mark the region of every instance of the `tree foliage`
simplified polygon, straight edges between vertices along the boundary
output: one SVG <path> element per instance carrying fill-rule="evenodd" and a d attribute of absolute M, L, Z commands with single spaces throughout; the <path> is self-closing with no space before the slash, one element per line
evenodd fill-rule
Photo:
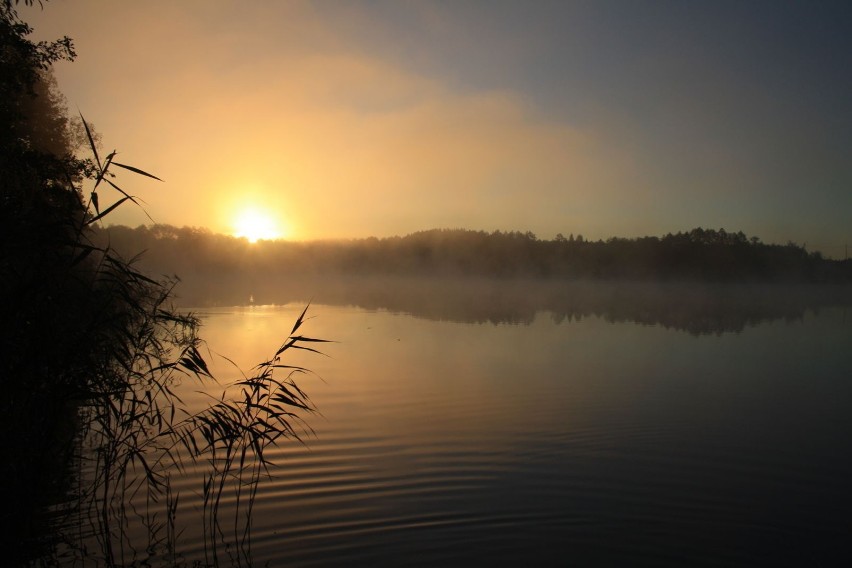
<path fill-rule="evenodd" d="M 1 0 L 0 7 L 0 256 L 0 422 L 6 444 L 1 454 L 12 457 L 2 469 L 0 482 L 9 495 L 2 510 L 3 537 L 11 541 L 13 565 L 33 552 L 21 543 L 45 533 L 39 507 L 59 498 L 62 488 L 46 491 L 69 478 L 61 474 L 68 461 L 72 438 L 92 443 L 96 476 L 83 496 L 99 507 L 100 540 L 107 565 L 115 564 L 111 543 L 123 538 L 124 519 L 112 516 L 123 511 L 126 488 L 142 486 L 158 495 L 167 489 L 167 469 L 177 458 L 170 448 L 185 443 L 188 453 L 183 457 L 215 464 L 209 478 L 217 481 L 219 499 L 226 479 L 236 478 L 239 490 L 255 487 L 267 464 L 262 449 L 278 437 L 294 437 L 290 410 L 311 410 L 310 402 L 290 378 L 297 370 L 278 362 L 285 349 L 308 349 L 300 344 L 319 340 L 292 335 L 274 357 L 243 385 L 247 405 L 223 399 L 216 406 L 184 419 L 182 430 L 173 420 L 179 400 L 171 389 L 182 375 L 201 379 L 210 375 L 200 351 L 196 317 L 171 308 L 172 279 L 153 280 L 109 246 L 95 241 L 95 224 L 122 204 L 135 201 L 114 176 L 116 168 L 149 178 L 158 178 L 136 167 L 114 161 L 115 151 L 101 157 L 95 132 L 87 122 L 72 118 L 51 74 L 52 63 L 75 58 L 73 43 L 66 37 L 53 42 L 31 42 L 32 29 L 18 17 L 13 0 Z M 233 410 L 224 428 L 219 428 L 222 409 Z M 82 145 L 90 150 L 93 158 L 81 158 L 76 154 Z M 206 430 L 215 434 L 208 439 L 195 439 Z M 283 369 L 290 373 L 283 379 L 272 374 Z M 132 471 L 142 472 L 142 477 L 129 480 Z M 279 397 L 264 406 L 265 395 Z M 236 471 L 230 464 L 237 457 L 240 461 Z M 219 530 L 215 514 L 210 528 Z"/>
<path fill-rule="evenodd" d="M 0 408 L 0 425 L 7 436 L 6 456 L 14 456 L 3 469 L 3 484 L 10 496 L 3 510 L 4 526 L 17 528 L 6 537 L 20 541 L 40 531 L 35 513 L 43 500 L 57 497 L 44 489 L 56 484 L 78 427 L 77 410 L 126 383 L 127 370 L 137 364 L 142 353 L 151 361 L 166 361 L 173 349 L 182 350 L 194 347 L 194 319 L 167 312 L 166 305 L 171 285 L 150 280 L 107 248 L 96 247 L 90 240 L 90 224 L 97 215 L 83 197 L 82 184 L 110 174 L 102 165 L 76 155 L 84 140 L 94 144 L 96 137 L 82 134 L 89 127 L 71 117 L 51 73 L 52 63 L 75 58 L 72 41 L 66 37 L 53 42 L 33 42 L 29 37 L 33 30 L 17 16 L 16 5 L 9 0 L 0 3 L 0 222 L 0 381 L 4 394 Z"/>
<path fill-rule="evenodd" d="M 764 243 L 741 232 L 697 228 L 687 232 L 657 236 L 590 241 L 574 235 L 544 241 L 531 232 L 493 232 L 439 229 L 419 232 L 400 237 L 304 242 L 269 241 L 254 243 L 200 229 L 157 225 L 132 228 L 114 226 L 99 232 L 99 238 L 120 250 L 145 251 L 140 261 L 153 272 L 161 274 L 181 273 L 187 293 L 198 284 L 238 275 L 245 282 L 256 276 L 342 275 L 465 276 L 508 278 L 729 281 L 848 282 L 852 279 L 852 263 L 828 260 L 793 243 L 782 245 Z"/>

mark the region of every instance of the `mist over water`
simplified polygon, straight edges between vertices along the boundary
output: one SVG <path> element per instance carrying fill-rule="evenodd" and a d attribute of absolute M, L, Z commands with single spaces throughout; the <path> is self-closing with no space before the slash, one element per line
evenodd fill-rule
<path fill-rule="evenodd" d="M 316 302 L 386 310 L 425 318 L 460 322 L 529 323 L 538 311 L 552 312 L 555 318 L 569 320 L 596 315 L 611 321 L 630 321 L 685 330 L 697 334 L 739 331 L 750 325 L 779 318 L 800 319 L 806 310 L 849 303 L 852 261 L 826 259 L 795 244 L 766 244 L 741 232 L 697 228 L 688 232 L 630 239 L 584 240 L 581 235 L 541 240 L 532 233 L 436 229 L 416 232 L 403 237 L 373 238 L 345 241 L 262 241 L 256 243 L 199 229 L 156 225 L 132 229 L 115 225 L 101 231 L 98 236 L 128 258 L 144 250 L 137 263 L 151 275 L 181 275 L 175 299 L 183 307 L 279 304 Z"/>
<path fill-rule="evenodd" d="M 832 306 L 852 304 L 848 286 L 795 284 L 617 281 L 482 278 L 349 276 L 338 275 L 324 278 L 295 276 L 283 281 L 267 282 L 260 279 L 204 281 L 192 279 L 181 283 L 176 290 L 178 303 L 188 307 L 301 303 L 314 302 L 407 314 L 420 318 L 463 323 L 507 323 L 530 324 L 539 312 L 548 312 L 556 321 L 581 319 L 595 315 L 611 322 L 633 322 L 676 329 L 699 335 L 741 331 L 747 327 L 775 319 L 800 320 L 806 312 Z"/>

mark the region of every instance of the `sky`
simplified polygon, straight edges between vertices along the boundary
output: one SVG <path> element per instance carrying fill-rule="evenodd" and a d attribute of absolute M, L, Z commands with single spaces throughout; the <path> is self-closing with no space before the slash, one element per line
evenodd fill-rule
<path fill-rule="evenodd" d="M 146 203 L 146 213 L 157 222 L 234 234 L 265 226 L 271 235 L 294 239 L 383 237 L 434 228 L 532 231 L 541 238 L 573 234 L 592 239 L 664 234 L 699 227 L 743 231 L 769 242 L 793 242 L 838 258 L 852 239 L 852 3 L 768 1 L 562 1 L 558 2 L 376 1 L 271 2 L 51 0 L 40 7 L 18 7 L 38 39 L 72 36 L 79 58 L 55 69 L 61 90 L 102 136 L 103 150 L 118 149 L 121 160 L 162 177 L 164 184 L 129 175 L 120 182 Z M 112 221 L 133 226 L 149 221 L 141 210 L 122 206 Z"/>

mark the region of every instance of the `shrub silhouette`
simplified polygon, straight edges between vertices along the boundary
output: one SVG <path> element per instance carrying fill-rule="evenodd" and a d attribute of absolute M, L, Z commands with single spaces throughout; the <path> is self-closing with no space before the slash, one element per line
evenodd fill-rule
<path fill-rule="evenodd" d="M 281 437 L 298 438 L 298 411 L 312 411 L 312 404 L 292 379 L 307 370 L 282 364 L 281 356 L 290 349 L 308 349 L 319 340 L 297 335 L 304 313 L 280 349 L 238 385 L 241 400 L 220 399 L 198 414 L 183 417 L 175 411 L 182 405 L 172 388 L 182 376 L 197 380 L 213 380 L 201 352 L 197 318 L 170 307 L 174 281 L 151 279 L 107 245 L 93 242 L 93 227 L 117 208 L 137 200 L 120 186 L 116 171 L 159 179 L 141 169 L 115 161 L 116 152 L 100 157 L 97 135 L 84 119 L 71 117 L 49 71 L 53 62 L 75 58 L 71 39 L 34 43 L 28 37 L 33 30 L 19 18 L 13 0 L 0 3 L 0 220 L 0 379 L 4 395 L 0 408 L 0 425 L 5 433 L 7 462 L 0 479 L 7 492 L 2 521 L 14 564 L 41 553 L 28 545 L 46 532 L 39 509 L 58 498 L 68 481 L 63 468 L 73 456 L 74 440 L 83 444 L 96 463 L 93 485 L 81 488 L 81 506 L 93 507 L 100 530 L 98 537 L 107 566 L 123 561 L 112 548 L 113 540 L 122 538 L 124 504 L 131 494 L 142 490 L 176 504 L 168 483 L 169 468 L 180 467 L 183 459 L 212 463 L 204 490 L 209 533 L 220 533 L 216 505 L 231 478 L 237 477 L 236 496 L 250 509 L 258 481 L 269 465 L 262 451 Z M 76 155 L 85 146 L 93 157 L 84 159 Z M 240 544 L 245 543 L 250 520 L 246 524 Z"/>

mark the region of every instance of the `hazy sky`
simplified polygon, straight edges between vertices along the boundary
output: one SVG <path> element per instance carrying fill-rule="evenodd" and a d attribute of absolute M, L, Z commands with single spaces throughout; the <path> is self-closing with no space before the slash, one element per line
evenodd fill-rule
<path fill-rule="evenodd" d="M 242 208 L 257 207 L 289 238 L 388 236 L 436 227 L 533 231 L 542 238 L 571 233 L 593 238 L 667 233 L 699 226 L 745 231 L 771 241 L 793 240 L 838 256 L 852 239 L 852 2 L 715 1 L 463 2 L 328 2 L 114 1 L 52 0 L 43 8 L 19 8 L 41 39 L 69 35 L 76 41 L 78 61 L 58 67 L 59 87 L 103 135 L 104 150 L 119 149 L 123 160 L 161 176 L 165 185 L 124 177 L 131 191 L 146 200 L 149 214 L 158 222 L 232 232 Z M 114 221 L 135 225 L 146 221 L 142 214 L 127 207 Z"/>

